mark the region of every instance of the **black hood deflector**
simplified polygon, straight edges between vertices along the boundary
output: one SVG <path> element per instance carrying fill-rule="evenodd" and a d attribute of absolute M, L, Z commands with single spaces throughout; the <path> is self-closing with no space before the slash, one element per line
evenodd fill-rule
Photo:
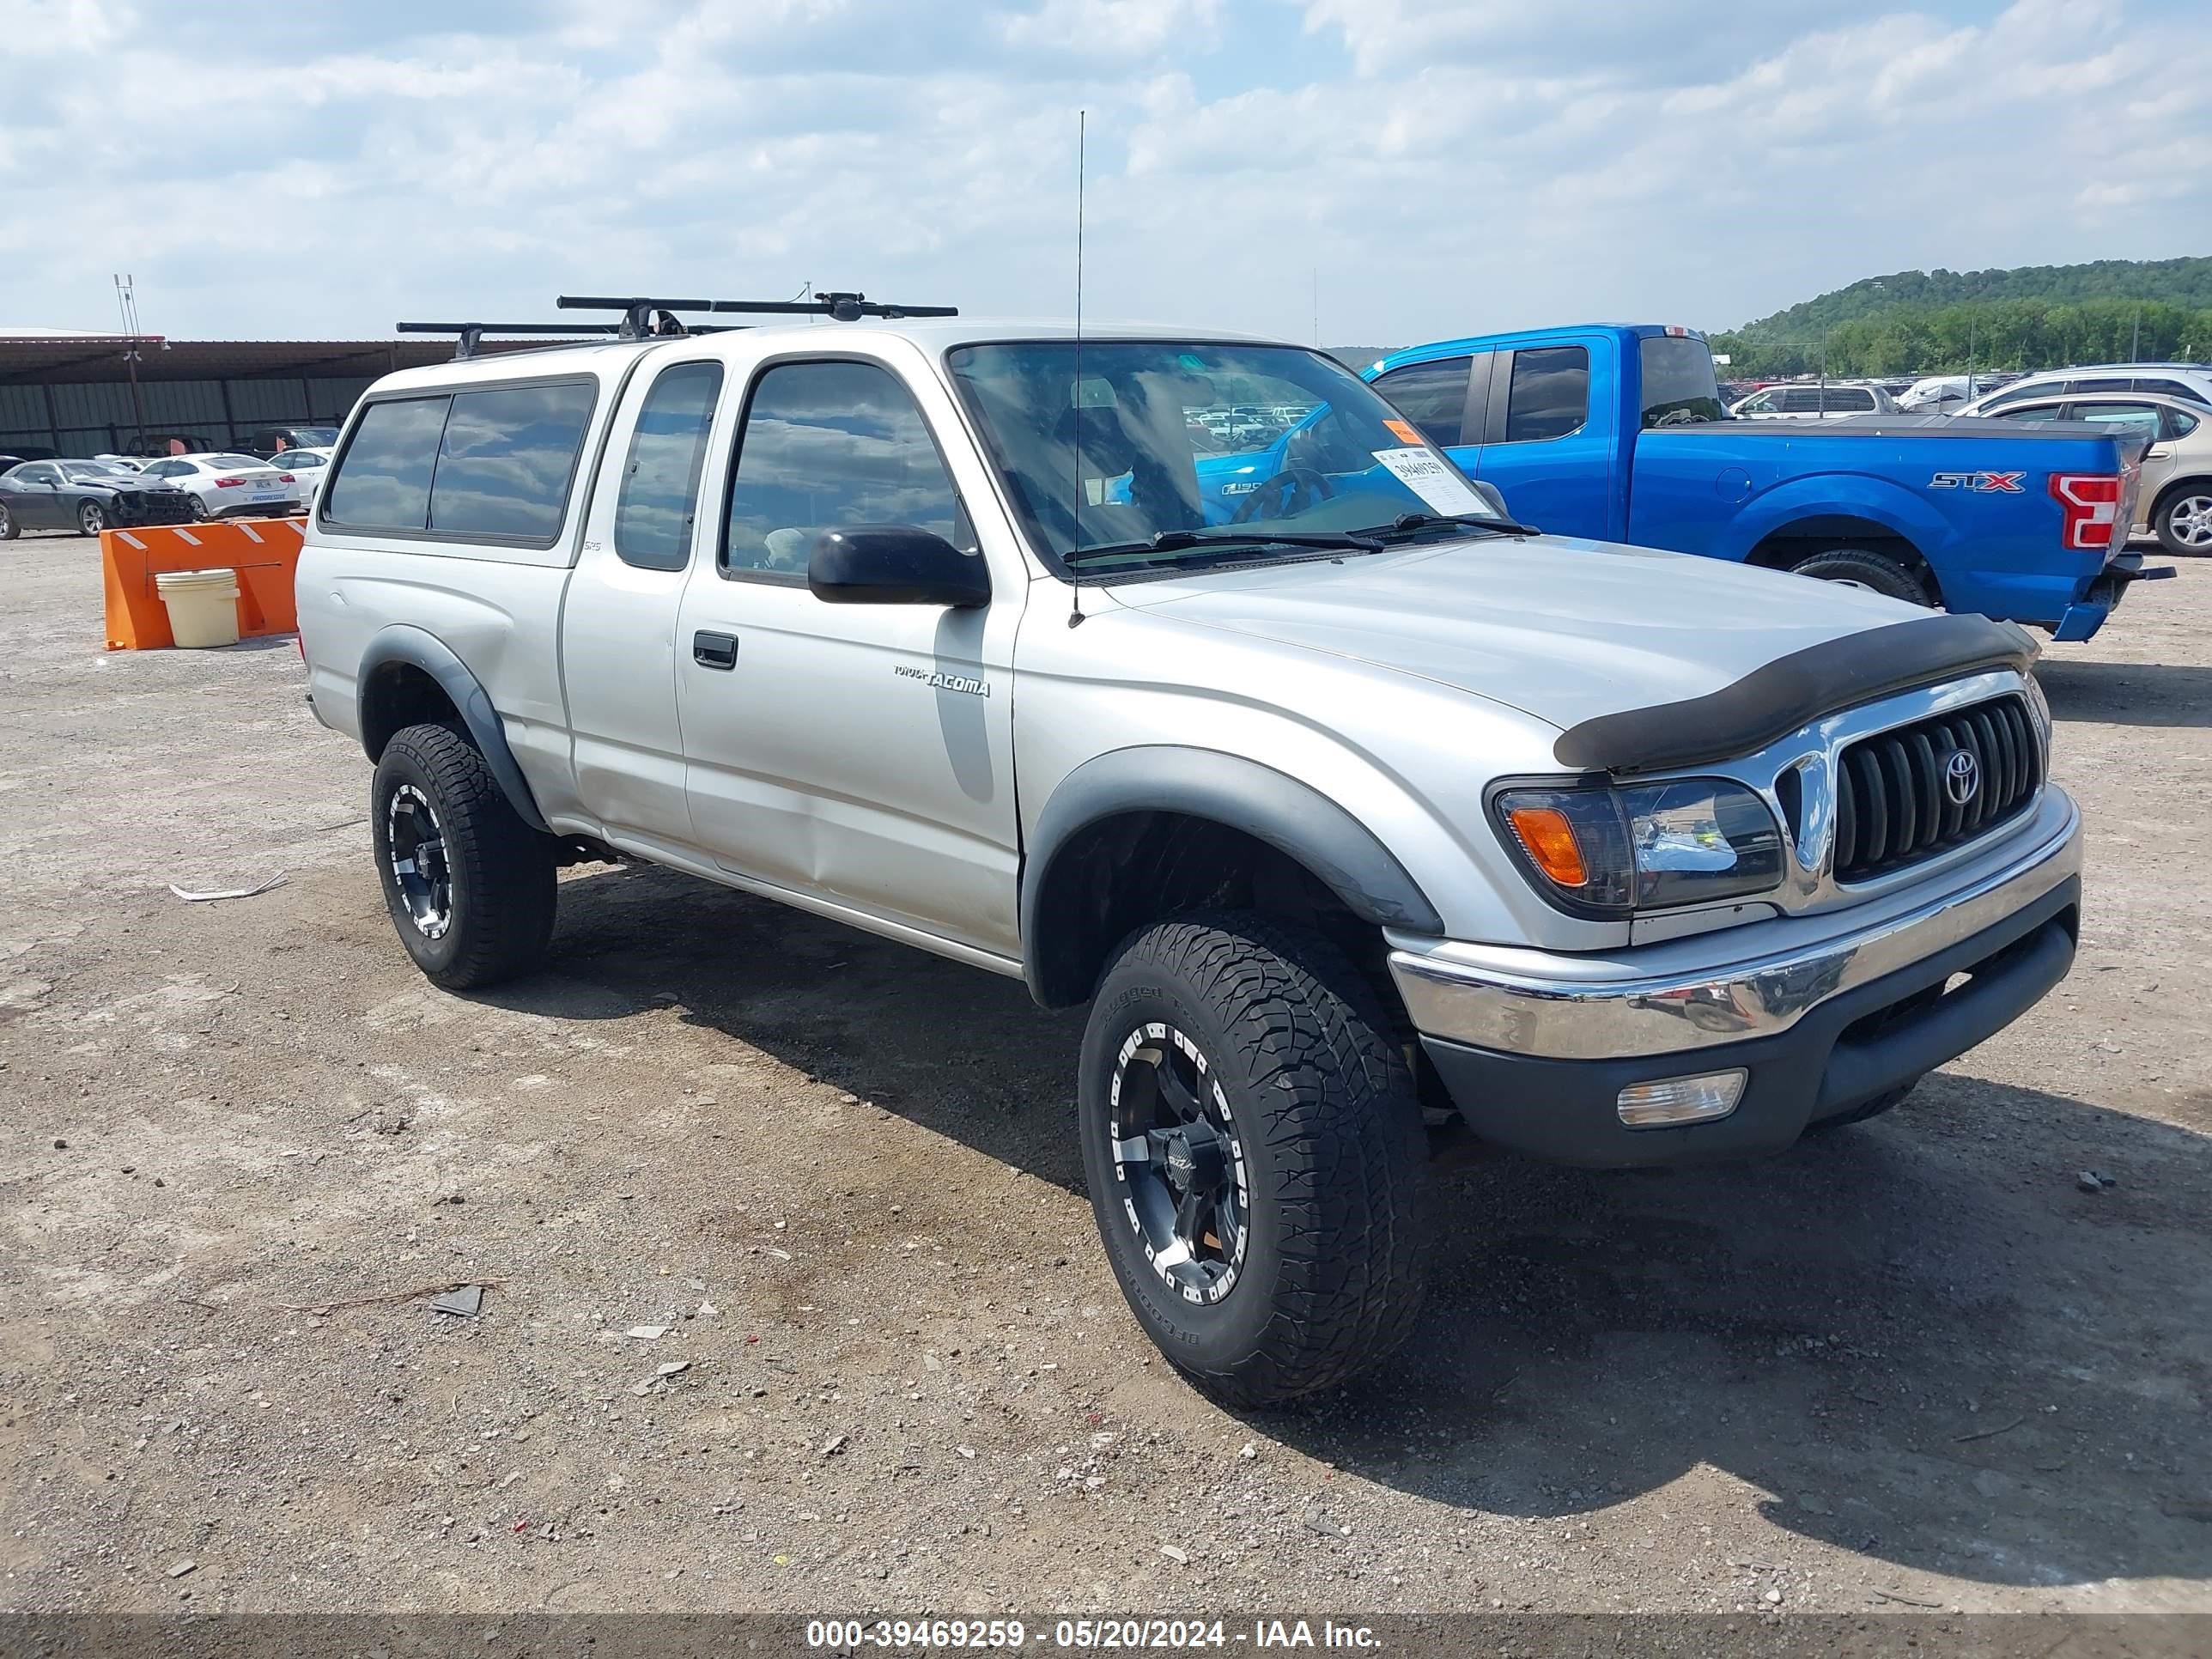
<path fill-rule="evenodd" d="M 2010 667 L 2027 673 L 2039 649 L 2023 629 L 1978 615 L 1942 615 L 1910 620 L 1835 639 L 1778 659 L 1721 690 L 1696 698 L 1598 716 L 1565 730 L 1553 745 L 1559 763 L 1577 771 L 1653 772 L 1721 761 L 1752 754 L 1820 717 L 1904 690 L 1976 672 Z"/>

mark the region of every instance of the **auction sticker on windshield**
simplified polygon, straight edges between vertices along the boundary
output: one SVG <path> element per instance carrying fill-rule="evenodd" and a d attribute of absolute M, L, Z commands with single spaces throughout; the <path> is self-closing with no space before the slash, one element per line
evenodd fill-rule
<path fill-rule="evenodd" d="M 1371 451 L 1376 460 L 1418 495 L 1434 512 L 1447 515 L 1472 514 L 1493 516 L 1459 471 L 1425 447 Z"/>

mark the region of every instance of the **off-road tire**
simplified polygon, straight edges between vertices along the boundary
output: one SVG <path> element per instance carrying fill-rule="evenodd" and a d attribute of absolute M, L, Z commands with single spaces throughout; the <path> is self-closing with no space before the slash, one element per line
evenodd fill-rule
<path fill-rule="evenodd" d="M 20 526 L 5 506 L 0 506 L 0 541 L 8 541 L 16 539 L 21 532 Z"/>
<path fill-rule="evenodd" d="M 1919 576 L 1901 562 L 1888 554 L 1864 549 L 1838 548 L 1812 554 L 1790 567 L 1794 574 L 1851 585 L 1923 606 L 1934 606 L 1936 599 Z"/>
<path fill-rule="evenodd" d="M 1372 991 L 1344 956 L 1322 937 L 1250 913 L 1204 913 L 1140 929 L 1123 943 L 1099 981 L 1082 1048 L 1078 1115 L 1094 1214 L 1116 1277 L 1140 1326 L 1172 1363 L 1224 1402 L 1250 1408 L 1275 1406 L 1339 1384 L 1382 1361 L 1413 1330 L 1419 1310 L 1428 1236 L 1428 1150 L 1413 1079 Z M 1127 1190 L 1112 1144 L 1113 1086 L 1126 1042 L 1153 1024 L 1183 1031 L 1203 1052 L 1233 1114 L 1247 1179 L 1247 1242 L 1238 1277 L 1218 1304 L 1190 1302 L 1157 1270 L 1123 1195 Z"/>
<path fill-rule="evenodd" d="M 371 823 L 380 883 L 400 939 L 426 976 L 447 991 L 487 988 L 529 970 L 541 960 L 551 939 L 556 912 L 556 842 L 525 823 L 505 796 L 480 752 L 464 733 L 449 726 L 424 724 L 405 727 L 390 740 L 377 766 L 373 784 Z M 441 832 L 444 861 L 450 872 L 450 921 L 434 938 L 416 921 L 400 886 L 392 857 L 393 801 L 404 787 L 422 797 Z"/>
<path fill-rule="evenodd" d="M 1910 1082 L 1877 1096 L 1847 1112 L 1809 1123 L 1803 1133 L 1808 1136 L 1823 1135 L 1846 1127 L 1864 1122 L 1888 1112 L 1905 1100 L 1923 1079 L 1916 1078 Z"/>

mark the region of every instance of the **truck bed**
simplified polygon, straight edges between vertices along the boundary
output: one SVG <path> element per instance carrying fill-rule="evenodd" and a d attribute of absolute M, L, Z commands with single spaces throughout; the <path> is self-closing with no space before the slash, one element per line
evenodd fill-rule
<path fill-rule="evenodd" d="M 2094 632 L 2118 593 L 2094 590 L 2110 560 L 2124 551 L 2124 529 L 2109 544 L 2069 545 L 2069 506 L 2054 495 L 2054 479 L 2120 477 L 2121 499 L 2111 510 L 2118 525 L 2130 523 L 2140 441 L 2105 424 L 2035 422 L 1936 415 L 1857 417 L 1836 422 L 1724 422 L 1656 427 L 1634 434 L 1626 538 L 1638 544 L 1755 562 L 1789 563 L 1826 547 L 1908 545 L 1939 578 L 1944 608 L 2034 623 L 2076 639 Z"/>

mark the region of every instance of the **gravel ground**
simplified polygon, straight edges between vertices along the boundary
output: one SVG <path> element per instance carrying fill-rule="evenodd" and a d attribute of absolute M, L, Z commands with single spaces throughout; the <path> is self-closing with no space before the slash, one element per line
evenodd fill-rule
<path fill-rule="evenodd" d="M 1635 1176 L 1569 1173 L 1499 1158 L 1449 1176 L 1435 1299 L 1405 1363 L 1310 1411 L 1241 1416 L 1218 1409 L 1152 1358 L 1103 1264 L 1082 1192 L 1070 1086 L 1080 1018 L 1038 1014 L 1020 986 L 648 868 L 573 872 L 551 972 L 477 999 L 433 991 L 393 940 L 368 862 L 362 757 L 312 721 L 289 640 L 216 653 L 101 653 L 95 550 L 76 539 L 0 544 L 0 1060 L 6 1239 L 0 1264 L 0 1608 L 787 1610 L 2212 1609 L 2212 1457 L 2204 1415 L 2212 1337 L 2212 1079 L 2203 988 L 2212 968 L 2212 563 L 2139 592 L 2105 636 L 2047 657 L 2060 775 L 2088 812 L 2090 906 L 2076 971 L 2035 1015 L 1935 1078 L 1891 1117 L 1750 1166 Z M 489 1283 L 479 1319 L 438 1315 L 417 1291 L 461 1279 Z M 283 872 L 288 884 L 251 901 L 186 905 L 166 889 L 245 885 Z"/>

